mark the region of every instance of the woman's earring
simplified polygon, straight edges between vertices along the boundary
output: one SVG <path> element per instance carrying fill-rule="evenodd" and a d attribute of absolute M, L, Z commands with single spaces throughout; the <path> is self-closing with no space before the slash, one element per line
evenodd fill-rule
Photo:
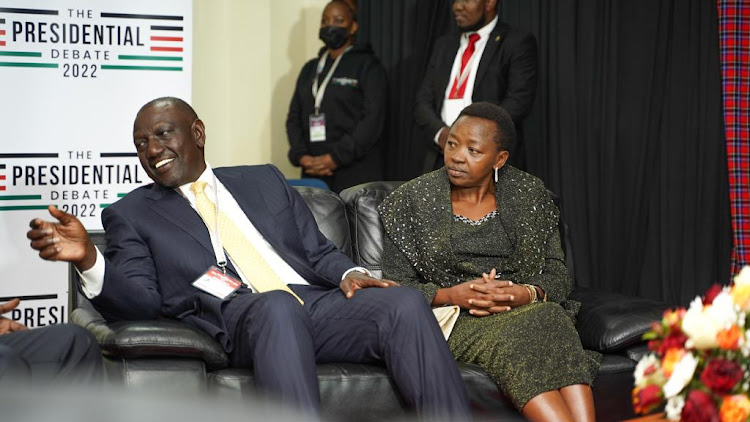
<path fill-rule="evenodd" d="M 494 168 L 494 182 L 497 183 L 499 178 L 499 171 L 498 173 L 499 168 Z"/>

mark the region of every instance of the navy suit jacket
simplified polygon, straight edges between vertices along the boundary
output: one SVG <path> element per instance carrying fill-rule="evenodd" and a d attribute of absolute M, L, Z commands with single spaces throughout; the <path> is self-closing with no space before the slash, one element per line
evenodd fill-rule
<path fill-rule="evenodd" d="M 498 21 L 490 35 L 480 61 L 475 79 L 472 97 L 473 102 L 485 101 L 502 106 L 512 118 L 518 130 L 523 119 L 529 113 L 535 96 L 537 83 L 537 51 L 536 40 L 532 34 L 512 27 L 505 23 Z M 440 114 L 449 80 L 454 61 L 460 45 L 460 34 L 455 33 L 443 36 L 436 41 L 422 84 L 417 94 L 414 114 L 416 122 L 425 140 L 434 148 L 434 137 L 438 130 L 447 124 L 442 121 Z"/>
<path fill-rule="evenodd" d="M 208 230 L 198 214 L 184 197 L 174 190 L 151 184 L 137 189 L 104 210 L 102 219 L 107 241 L 105 278 L 102 292 L 91 301 L 107 320 L 132 320 L 153 319 L 160 315 L 180 319 L 202 329 L 218 340 L 229 353 L 232 347 L 221 312 L 223 301 L 190 285 L 216 261 Z M 251 222 L 286 262 L 310 284 L 337 289 L 343 273 L 356 265 L 320 233 L 311 212 L 300 195 L 289 185 L 276 167 L 270 165 L 214 168 L 215 175 L 234 197 Z M 230 264 L 227 272 L 239 279 L 234 267 Z"/>

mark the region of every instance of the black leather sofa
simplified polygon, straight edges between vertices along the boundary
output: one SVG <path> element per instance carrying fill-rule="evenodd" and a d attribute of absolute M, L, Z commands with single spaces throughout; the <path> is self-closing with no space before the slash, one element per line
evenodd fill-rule
<path fill-rule="evenodd" d="M 218 394 L 224 397 L 254 394 L 252 371 L 244 368 L 229 368 L 227 357 L 217 342 L 202 332 L 178 321 L 163 319 L 151 321 L 106 322 L 79 292 L 70 296 L 71 321 L 87 328 L 95 335 L 103 349 L 108 376 L 112 382 L 147 391 Z M 583 304 L 576 323 L 584 347 L 601 352 L 604 359 L 594 383 L 594 394 L 598 421 L 619 420 L 633 416 L 630 401 L 634 365 L 647 349 L 640 336 L 649 328 L 650 323 L 659 319 L 666 306 L 660 302 L 577 288 L 571 297 Z M 379 274 L 382 233 L 376 207 L 400 182 L 373 182 L 347 189 L 340 195 L 312 187 L 296 187 L 312 211 L 321 231 L 358 264 Z M 381 420 L 404 417 L 403 405 L 384 368 L 373 364 L 318 364 L 318 375 L 324 416 L 333 420 Z M 471 398 L 474 416 L 478 421 L 524 420 L 478 365 L 458 364 Z M 569 261 L 572 254 L 567 237 L 567 227 L 562 223 L 561 230 Z M 71 292 L 77 292 L 78 274 L 70 268 Z M 96 244 L 104 247 L 103 232 L 91 233 Z"/>

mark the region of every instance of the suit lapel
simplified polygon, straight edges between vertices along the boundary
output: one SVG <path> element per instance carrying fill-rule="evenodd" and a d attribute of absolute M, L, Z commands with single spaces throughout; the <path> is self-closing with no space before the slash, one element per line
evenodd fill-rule
<path fill-rule="evenodd" d="M 490 65 L 495 59 L 505 38 L 505 36 L 509 28 L 508 25 L 502 22 L 498 21 L 490 35 L 482 55 L 476 75 L 472 97 L 475 97 L 483 77 L 485 76 Z"/>
<path fill-rule="evenodd" d="M 273 236 L 268 236 L 273 227 L 273 216 L 264 201 L 261 193 L 258 188 L 256 181 L 243 180 L 242 174 L 223 172 L 219 169 L 214 169 L 216 176 L 232 195 L 242 210 L 253 225 L 263 236 L 270 244 Z"/>
<path fill-rule="evenodd" d="M 270 210 L 265 200 L 257 180 L 248 180 L 243 177 L 243 173 L 233 172 L 224 172 L 215 170 L 215 174 L 235 199 L 240 207 L 252 224 L 262 236 L 276 251 L 287 263 L 296 258 L 284 243 L 277 224 L 286 224 L 289 222 L 278 222 L 275 215 Z"/>
<path fill-rule="evenodd" d="M 147 197 L 152 201 L 149 206 L 152 210 L 163 217 L 168 222 L 175 225 L 189 234 L 202 246 L 206 249 L 213 255 L 214 251 L 206 228 L 201 218 L 190 205 L 188 201 L 178 193 L 172 189 L 165 188 L 158 185 L 154 184 L 151 191 Z"/>

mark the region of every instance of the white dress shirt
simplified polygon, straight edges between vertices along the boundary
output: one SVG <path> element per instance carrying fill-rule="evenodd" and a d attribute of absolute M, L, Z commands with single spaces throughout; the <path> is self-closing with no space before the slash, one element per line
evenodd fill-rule
<path fill-rule="evenodd" d="M 206 168 L 198 180 L 206 182 L 205 194 L 216 205 L 216 194 L 218 193 L 218 204 L 219 212 L 223 212 L 233 221 L 275 272 L 288 284 L 294 284 L 309 285 L 275 250 L 272 245 L 267 242 L 242 210 L 233 196 L 215 176 L 210 165 L 206 162 Z M 103 287 L 105 270 L 105 259 L 97 248 L 97 257 L 95 265 L 88 270 L 80 273 L 81 277 L 82 290 L 86 297 L 92 299 L 101 293 Z M 197 212 L 195 194 L 190 190 L 191 182 L 175 189 L 188 200 L 192 208 Z M 214 227 L 207 227 L 209 232 L 216 256 L 221 257 L 225 255 L 221 246 L 220 239 Z M 242 281 L 255 291 L 252 287 L 252 281 L 235 265 L 236 270 Z M 342 274 L 342 280 L 350 271 L 358 271 L 371 275 L 369 271 L 361 267 L 353 267 Z"/>
<path fill-rule="evenodd" d="M 447 126 L 451 126 L 463 109 L 472 103 L 473 92 L 477 71 L 485 48 L 488 42 L 491 32 L 495 29 L 499 17 L 495 16 L 494 20 L 475 32 L 481 36 L 475 43 L 475 50 L 472 55 L 473 59 L 469 65 L 470 69 L 467 79 L 463 98 L 457 99 L 449 99 L 450 92 L 456 79 L 460 73 L 462 57 L 464 52 L 468 46 L 470 32 L 462 33 L 460 37 L 460 45 L 455 57 L 449 80 L 444 95 L 444 100 L 442 105 L 440 114 L 443 121 Z M 441 129 L 435 134 L 434 139 L 435 143 L 438 144 Z"/>

